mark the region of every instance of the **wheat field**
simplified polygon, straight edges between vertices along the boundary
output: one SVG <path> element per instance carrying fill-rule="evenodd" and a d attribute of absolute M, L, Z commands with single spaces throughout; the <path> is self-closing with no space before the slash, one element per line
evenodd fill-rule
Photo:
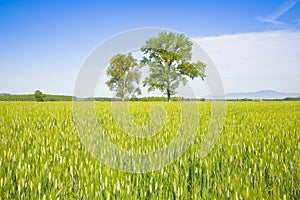
<path fill-rule="evenodd" d="M 166 167 L 147 173 L 131 173 L 118 170 L 104 164 L 94 157 L 81 142 L 73 117 L 72 102 L 45 102 L 41 103 L 23 102 L 0 102 L 0 199 L 300 199 L 300 102 L 282 102 L 278 101 L 262 102 L 250 101 L 252 102 L 226 102 L 227 112 L 222 132 L 212 151 L 206 157 L 201 157 L 199 150 L 201 146 L 201 139 L 209 127 L 210 121 L 210 102 L 198 102 L 199 112 L 199 129 L 194 142 L 182 156 Z M 95 102 L 96 114 L 100 124 L 110 141 L 127 151 L 146 152 L 161 148 L 168 144 L 176 134 L 180 125 L 180 107 L 178 102 L 129 102 L 129 111 L 135 124 L 142 125 L 148 124 L 150 119 L 149 109 L 155 104 L 159 104 L 166 110 L 167 116 L 164 126 L 158 133 L 148 138 L 134 138 L 129 136 L 117 126 L 113 118 L 111 102 Z"/>

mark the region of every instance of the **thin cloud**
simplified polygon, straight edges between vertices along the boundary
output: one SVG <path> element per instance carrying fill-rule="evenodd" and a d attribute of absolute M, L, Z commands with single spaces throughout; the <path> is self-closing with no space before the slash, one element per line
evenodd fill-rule
<path fill-rule="evenodd" d="M 277 25 L 284 25 L 286 24 L 278 20 L 279 17 L 283 15 L 287 12 L 298 3 L 299 0 L 288 0 L 290 1 L 285 1 L 284 3 L 271 13 L 268 15 L 264 17 L 258 18 L 259 21 L 271 23 Z"/>
<path fill-rule="evenodd" d="M 194 39 L 199 45 L 203 47 L 215 64 L 223 80 L 223 82 L 226 92 L 239 91 L 252 91 L 266 89 L 271 89 L 288 92 L 300 92 L 299 78 L 300 76 L 300 70 L 299 66 L 300 60 L 299 54 L 300 50 L 300 31 L 280 30 L 282 31 L 275 31 L 237 34 L 210 37 L 194 38 Z"/>

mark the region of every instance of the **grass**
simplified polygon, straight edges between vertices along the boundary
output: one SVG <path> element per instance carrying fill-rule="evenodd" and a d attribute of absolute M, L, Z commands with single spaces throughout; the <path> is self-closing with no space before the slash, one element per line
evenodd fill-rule
<path fill-rule="evenodd" d="M 227 112 L 222 134 L 212 151 L 202 159 L 199 150 L 201 146 L 199 142 L 209 127 L 210 119 L 210 102 L 199 102 L 200 128 L 195 139 L 195 143 L 182 156 L 169 166 L 149 173 L 130 173 L 116 170 L 101 163 L 89 153 L 81 141 L 74 123 L 71 102 L 48 102 L 44 103 L 22 102 L 0 102 L 0 199 L 52 199 L 57 198 L 66 199 L 197 199 L 300 199 L 300 102 L 277 102 L 227 102 Z M 138 139 L 129 136 L 118 128 L 112 116 L 111 104 L 107 102 L 96 102 L 96 112 L 100 124 L 111 142 L 128 151 L 140 152 L 150 152 L 154 149 L 159 149 L 167 145 L 176 134 L 180 123 L 180 110 L 178 102 L 173 102 L 169 104 L 165 102 L 130 102 L 130 111 L 134 122 L 141 125 L 150 124 L 149 109 L 153 105 L 159 103 L 167 112 L 167 116 L 165 126 L 150 138 Z"/>

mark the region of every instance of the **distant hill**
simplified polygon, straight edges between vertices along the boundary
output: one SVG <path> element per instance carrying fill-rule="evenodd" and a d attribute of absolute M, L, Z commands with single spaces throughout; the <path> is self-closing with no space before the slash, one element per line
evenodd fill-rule
<path fill-rule="evenodd" d="M 285 93 L 272 90 L 260 90 L 262 91 L 250 92 L 234 93 L 230 93 L 226 94 L 226 99 L 279 99 L 292 98 L 299 97 L 300 95 L 300 93 Z"/>

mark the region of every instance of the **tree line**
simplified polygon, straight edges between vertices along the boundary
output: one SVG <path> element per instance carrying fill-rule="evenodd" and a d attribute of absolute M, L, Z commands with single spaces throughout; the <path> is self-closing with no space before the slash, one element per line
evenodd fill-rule
<path fill-rule="evenodd" d="M 8 94 L 0 94 L 0 101 L 37 101 L 41 102 L 62 101 L 71 101 L 74 99 L 79 99 L 77 98 L 72 96 L 58 95 L 45 94 L 45 96 L 42 101 L 38 100 L 35 96 L 34 94 L 22 94 L 18 95 Z M 141 102 L 150 101 L 168 101 L 167 97 L 161 96 L 150 96 L 146 97 L 132 97 L 127 100 L 132 101 L 143 101 Z M 88 98 L 83 98 L 78 100 L 85 101 L 121 101 L 121 99 L 120 98 L 102 97 L 92 97 Z M 199 98 L 191 98 L 175 97 L 171 97 L 171 101 L 203 101 L 206 99 L 202 98 L 198 99 Z"/>
<path fill-rule="evenodd" d="M 38 97 L 34 94 L 18 94 L 20 95 L 14 94 L 10 94 L 4 93 L 6 94 L 0 94 L 0 101 L 40 101 L 38 102 L 45 101 L 72 101 L 73 97 L 71 96 L 61 95 L 57 95 L 45 94 L 40 97 Z"/>

